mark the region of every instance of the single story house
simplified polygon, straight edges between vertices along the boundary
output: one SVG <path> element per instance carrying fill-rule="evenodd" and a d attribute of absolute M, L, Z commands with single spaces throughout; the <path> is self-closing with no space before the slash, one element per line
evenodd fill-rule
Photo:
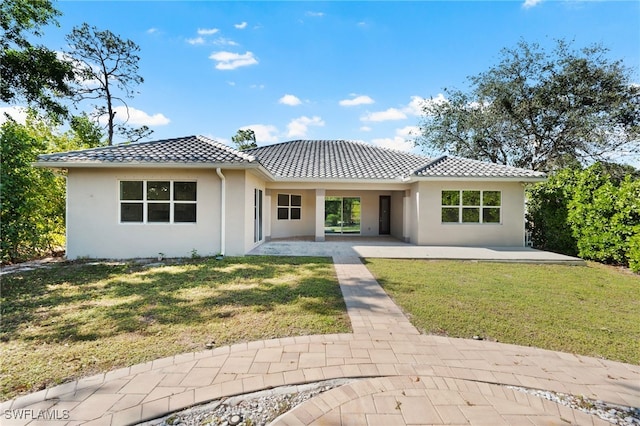
<path fill-rule="evenodd" d="M 263 242 L 276 238 L 311 237 L 320 242 L 333 235 L 390 236 L 418 245 L 481 246 L 523 246 L 525 242 L 525 184 L 545 180 L 544 174 L 529 170 L 446 156 L 433 159 L 422 156 L 373 146 L 365 143 L 341 140 L 296 140 L 240 151 L 202 136 L 190 136 L 178 138 L 41 155 L 35 166 L 67 170 L 67 258 L 122 258 L 166 256 L 213 255 L 244 255 Z"/>

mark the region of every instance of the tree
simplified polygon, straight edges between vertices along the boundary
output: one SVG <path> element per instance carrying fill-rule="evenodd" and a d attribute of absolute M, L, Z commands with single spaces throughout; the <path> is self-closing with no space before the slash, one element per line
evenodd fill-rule
<path fill-rule="evenodd" d="M 425 103 L 420 139 L 416 142 L 429 150 L 537 170 L 549 170 L 606 159 L 613 154 L 622 155 L 636 155 L 640 153 L 640 87 L 631 83 L 630 71 L 622 62 L 607 59 L 608 48 L 593 46 L 576 51 L 565 41 L 559 40 L 550 52 L 534 43 L 519 42 L 516 48 L 502 50 L 501 61 L 484 73 L 469 78 L 470 86 L 469 92 L 445 89 L 446 101 L 431 100 Z"/>
<path fill-rule="evenodd" d="M 128 105 L 123 98 L 132 98 L 136 93 L 133 88 L 143 82 L 143 78 L 138 74 L 139 46 L 131 40 L 125 40 L 107 30 L 101 31 L 85 23 L 79 27 L 75 27 L 67 37 L 70 51 L 66 52 L 72 60 L 76 69 L 76 75 L 77 85 L 75 97 L 76 101 L 91 100 L 105 102 L 94 105 L 94 111 L 91 116 L 97 121 L 102 117 L 106 117 L 107 143 L 112 146 L 115 132 L 130 140 L 138 140 L 150 135 L 152 131 L 146 126 L 135 128 L 127 125 L 129 118 Z M 123 124 L 116 124 L 115 120 L 117 104 L 122 104 L 126 115 L 123 119 Z"/>
<path fill-rule="evenodd" d="M 25 125 L 16 122 L 9 117 L 0 128 L 0 150 L 2 165 L 0 169 L 0 193 L 1 205 L 0 228 L 0 257 L 3 263 L 24 260 L 51 252 L 64 245 L 65 229 L 65 181 L 63 176 L 51 170 L 31 167 L 39 154 L 44 153 L 87 148 L 99 146 L 103 137 L 86 117 L 73 118 L 71 131 L 60 134 L 54 122 L 37 118 L 32 110 Z"/>
<path fill-rule="evenodd" d="M 257 148 L 257 145 L 254 131 L 251 129 L 239 129 L 236 134 L 232 138 L 233 142 L 239 151 L 250 149 Z"/>
<path fill-rule="evenodd" d="M 23 101 L 36 108 L 58 118 L 67 114 L 67 108 L 55 98 L 70 96 L 71 90 L 68 83 L 73 77 L 72 65 L 59 58 L 55 52 L 43 46 L 33 45 L 27 38 L 28 34 L 42 36 L 41 28 L 46 25 L 58 23 L 55 19 L 60 13 L 49 0 L 3 0 L 0 4 L 0 25 L 3 31 L 0 40 L 1 51 L 0 56 L 0 100 L 9 104 L 15 104 Z"/>

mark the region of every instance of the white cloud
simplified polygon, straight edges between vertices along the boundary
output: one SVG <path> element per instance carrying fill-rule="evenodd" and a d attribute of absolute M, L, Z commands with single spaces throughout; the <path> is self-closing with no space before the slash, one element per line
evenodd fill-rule
<path fill-rule="evenodd" d="M 239 44 L 233 40 L 222 37 L 220 37 L 213 41 L 213 44 L 218 45 L 238 46 Z"/>
<path fill-rule="evenodd" d="M 320 127 L 325 125 L 325 123 L 319 116 L 315 116 L 311 118 L 304 116 L 298 118 L 293 120 L 287 125 L 288 130 L 287 137 L 305 137 L 307 133 L 309 126 L 318 126 Z"/>
<path fill-rule="evenodd" d="M 407 117 L 405 113 L 400 110 L 396 108 L 390 108 L 385 111 L 373 112 L 361 117 L 361 121 L 371 121 L 376 122 L 407 119 Z"/>
<path fill-rule="evenodd" d="M 285 94 L 282 98 L 280 98 L 278 102 L 285 105 L 294 106 L 299 105 L 302 103 L 300 99 L 294 95 L 289 94 Z"/>
<path fill-rule="evenodd" d="M 0 125 L 4 124 L 7 120 L 5 114 L 6 113 L 18 123 L 22 124 L 26 123 L 27 116 L 27 112 L 26 108 L 18 106 L 12 106 L 8 107 L 0 107 Z"/>
<path fill-rule="evenodd" d="M 210 28 L 212 29 L 198 29 L 197 32 L 198 35 L 211 35 L 215 34 L 219 32 L 219 29 L 215 28 Z"/>
<path fill-rule="evenodd" d="M 393 149 L 407 152 L 411 151 L 414 147 L 414 143 L 412 141 L 408 141 L 404 138 L 400 136 L 396 136 L 393 138 L 382 138 L 372 139 L 371 143 L 379 147 Z"/>
<path fill-rule="evenodd" d="M 186 39 L 187 43 L 191 44 L 192 45 L 201 45 L 205 43 L 205 39 L 202 37 L 195 37 L 197 38 Z"/>
<path fill-rule="evenodd" d="M 325 14 L 322 12 L 307 11 L 306 14 L 306 16 L 315 17 L 323 17 Z"/>
<path fill-rule="evenodd" d="M 221 70 L 232 70 L 240 67 L 254 65 L 259 63 L 252 52 L 248 51 L 244 54 L 240 54 L 226 51 L 221 51 L 210 54 L 209 58 L 217 62 L 215 68 Z"/>
<path fill-rule="evenodd" d="M 237 24 L 236 24 L 233 26 L 237 29 L 245 29 L 247 26 L 247 22 L 242 21 L 244 22 Z"/>
<path fill-rule="evenodd" d="M 268 143 L 273 143 L 278 142 L 278 131 L 276 127 L 272 125 L 257 124 L 254 124 L 241 127 L 242 130 L 250 129 L 254 131 L 258 145 L 262 145 Z"/>
<path fill-rule="evenodd" d="M 418 126 L 405 126 L 405 127 L 397 129 L 396 130 L 396 135 L 399 136 L 418 136 L 420 133 L 420 127 Z"/>
<path fill-rule="evenodd" d="M 541 0 L 525 0 L 523 4 L 522 5 L 523 8 L 528 9 L 533 7 L 537 5 L 543 1 Z"/>
<path fill-rule="evenodd" d="M 440 93 L 434 98 L 423 98 L 416 96 L 412 96 L 411 101 L 405 110 L 413 115 L 419 116 L 425 113 L 424 109 L 429 106 L 436 105 L 446 104 L 448 101 L 442 93 Z"/>
<path fill-rule="evenodd" d="M 145 32 L 148 34 L 153 34 L 158 32 L 159 30 L 156 28 L 152 28 L 154 27 L 150 28 Z"/>
<path fill-rule="evenodd" d="M 115 120 L 122 122 L 126 121 L 128 113 L 129 118 L 127 124 L 135 125 L 160 126 L 169 124 L 171 122 L 167 117 L 160 113 L 150 115 L 143 111 L 135 108 L 129 107 L 127 113 L 127 108 L 123 106 L 113 108 L 116 113 Z"/>
<path fill-rule="evenodd" d="M 351 99 L 344 99 L 339 101 L 339 105 L 344 106 L 355 106 L 367 104 L 372 104 L 375 102 L 371 97 L 364 95 L 357 96 L 353 95 L 350 96 L 356 96 Z"/>
<path fill-rule="evenodd" d="M 254 84 L 250 85 L 250 88 L 253 89 L 263 90 L 265 87 L 265 85 L 263 84 Z"/>
<path fill-rule="evenodd" d="M 368 132 L 372 130 L 372 128 L 368 126 L 364 126 L 360 127 L 360 130 L 366 132 Z"/>

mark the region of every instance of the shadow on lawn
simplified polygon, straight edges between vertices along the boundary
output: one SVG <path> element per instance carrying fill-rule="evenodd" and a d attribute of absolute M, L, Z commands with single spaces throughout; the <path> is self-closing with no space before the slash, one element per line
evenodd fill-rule
<path fill-rule="evenodd" d="M 249 308 L 258 313 L 275 310 L 276 306 L 299 304 L 299 310 L 321 315 L 340 315 L 347 312 L 336 279 L 326 277 L 331 260 L 322 258 L 286 258 L 256 257 L 252 258 L 228 258 L 222 261 L 203 259 L 182 264 L 151 268 L 129 263 L 116 265 L 94 264 L 74 264 L 16 274 L 2 280 L 2 311 L 1 340 L 6 341 L 15 339 L 54 342 L 92 340 L 125 332 L 144 333 L 155 325 L 189 325 L 232 317 Z M 32 329 L 24 333 L 25 326 Z"/>

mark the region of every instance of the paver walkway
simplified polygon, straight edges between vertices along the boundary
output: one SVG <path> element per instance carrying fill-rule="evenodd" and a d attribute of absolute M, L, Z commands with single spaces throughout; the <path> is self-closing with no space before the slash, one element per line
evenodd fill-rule
<path fill-rule="evenodd" d="M 279 425 L 332 424 L 377 425 L 430 424 L 546 424 L 609 425 L 598 418 L 534 396 L 509 389 L 502 385 L 514 385 L 580 395 L 622 405 L 640 406 L 640 367 L 632 365 L 527 347 L 419 334 L 385 293 L 358 258 L 338 256 L 333 260 L 354 329 L 352 334 L 305 336 L 244 343 L 196 353 L 182 354 L 90 377 L 4 402 L 1 408 L 1 425 L 26 424 L 65 424 L 116 425 L 133 424 L 211 400 L 280 386 L 346 377 L 363 379 L 324 393 L 297 407 L 277 420 Z M 50 420 L 32 419 L 41 414 L 59 417 Z"/>

